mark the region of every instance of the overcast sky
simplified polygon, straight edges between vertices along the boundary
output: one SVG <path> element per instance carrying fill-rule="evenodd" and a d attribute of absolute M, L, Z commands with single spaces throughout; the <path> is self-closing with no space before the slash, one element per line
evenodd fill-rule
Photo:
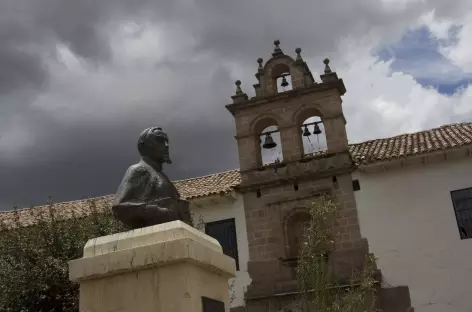
<path fill-rule="evenodd" d="M 234 81 L 241 78 L 243 90 L 252 96 L 258 57 L 269 58 L 273 48 L 273 39 L 279 39 L 284 53 L 294 55 L 294 49 L 301 46 L 303 56 L 318 80 L 324 56 L 330 58 L 332 67 L 345 82 L 347 89 L 344 105 L 351 142 L 415 131 L 453 122 L 472 120 L 472 2 L 468 0 L 302 0 L 298 1 L 262 0 L 257 1 L 187 0 L 158 1 L 146 0 L 4 0 L 0 2 L 0 209 L 11 209 L 12 205 L 43 204 L 50 195 L 56 202 L 114 193 L 127 167 L 138 159 L 136 140 L 141 130 L 152 125 L 162 126 L 170 135 L 173 164 L 164 168 L 172 179 L 188 178 L 238 167 L 232 115 L 224 109 L 234 91 Z"/>

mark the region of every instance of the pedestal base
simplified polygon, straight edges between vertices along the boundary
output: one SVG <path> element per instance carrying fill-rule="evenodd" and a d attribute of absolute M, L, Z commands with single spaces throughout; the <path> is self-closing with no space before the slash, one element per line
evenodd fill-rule
<path fill-rule="evenodd" d="M 204 302 L 224 307 L 224 311 L 229 311 L 228 278 L 234 277 L 235 264 L 233 259 L 223 254 L 221 247 L 217 241 L 180 221 L 176 221 L 90 240 L 84 248 L 84 257 L 69 263 L 70 279 L 80 283 L 80 312 L 135 312 L 203 312 Z"/>

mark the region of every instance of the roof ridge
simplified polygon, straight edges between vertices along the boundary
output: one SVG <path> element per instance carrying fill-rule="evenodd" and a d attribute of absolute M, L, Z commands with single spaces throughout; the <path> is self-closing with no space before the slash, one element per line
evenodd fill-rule
<path fill-rule="evenodd" d="M 358 145 L 365 144 L 381 140 L 385 140 L 397 138 L 407 135 L 419 134 L 431 132 L 432 131 L 454 126 L 472 125 L 472 121 L 468 121 L 470 122 L 459 122 L 447 124 L 423 130 L 410 132 L 406 132 L 392 136 L 373 139 L 371 139 L 355 143 L 350 143 L 349 146 L 353 146 Z"/>
<path fill-rule="evenodd" d="M 38 205 L 32 205 L 29 207 L 20 208 L 11 210 L 0 211 L 0 215 L 3 214 L 8 214 L 17 212 L 21 212 L 37 208 L 46 207 L 50 205 L 56 206 L 59 205 L 66 205 L 70 203 L 74 203 L 75 204 L 89 201 L 90 200 L 99 200 L 104 199 L 111 196 L 114 196 L 114 194 L 108 194 L 106 195 L 102 195 L 94 197 L 91 197 L 83 199 L 72 200 L 56 202 L 49 203 Z"/>
<path fill-rule="evenodd" d="M 203 178 L 205 178 L 216 175 L 228 173 L 233 172 L 238 172 L 241 170 L 239 169 L 233 169 L 229 170 L 223 171 L 211 173 L 204 175 L 196 177 L 184 179 L 176 180 L 172 180 L 173 183 L 187 181 L 195 180 Z"/>

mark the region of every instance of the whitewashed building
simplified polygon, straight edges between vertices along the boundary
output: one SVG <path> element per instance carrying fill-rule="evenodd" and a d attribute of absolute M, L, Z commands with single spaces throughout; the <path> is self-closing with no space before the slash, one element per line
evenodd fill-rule
<path fill-rule="evenodd" d="M 466 145 L 462 150 L 458 148 L 454 151 L 441 151 L 363 167 L 354 175 L 360 181 L 360 190 L 355 193 L 359 212 L 359 219 L 363 236 L 368 238 L 370 249 L 376 256 L 384 279 L 384 284 L 409 286 L 412 305 L 417 312 L 461 312 L 472 311 L 472 297 L 469 290 L 469 282 L 472 277 L 472 170 L 471 145 Z M 455 126 L 456 130 L 462 127 L 470 129 L 470 125 Z"/>

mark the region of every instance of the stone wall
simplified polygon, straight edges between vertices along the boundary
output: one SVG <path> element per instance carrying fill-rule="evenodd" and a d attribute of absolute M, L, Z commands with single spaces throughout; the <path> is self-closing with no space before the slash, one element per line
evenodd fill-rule
<path fill-rule="evenodd" d="M 298 243 L 289 227 L 291 218 L 298 218 L 308 211 L 314 198 L 324 193 L 332 194 L 340 206 L 339 226 L 334 249 L 328 257 L 338 279 L 348 279 L 356 268 L 360 270 L 369 251 L 367 241 L 361 237 L 356 204 L 353 191 L 351 174 L 355 168 L 348 151 L 348 143 L 341 97 L 346 91 L 343 82 L 328 66 L 329 61 L 325 60 L 325 74 L 321 76 L 322 83 L 316 83 L 298 49 L 296 60 L 284 54 L 279 47 L 280 42 L 276 41 L 273 56 L 264 66 L 259 58 L 259 68 L 256 76 L 260 83 L 254 85 L 257 96 L 251 99 L 241 90 L 241 82 L 236 82 L 237 88 L 232 104 L 226 106 L 235 118 L 242 182 L 239 190 L 243 195 L 249 252 L 248 272 L 252 280 L 246 294 L 246 306 L 249 312 L 269 311 L 267 305 L 274 304 L 280 307 L 289 294 L 296 293 L 293 251 Z M 310 117 L 320 117 L 323 124 L 328 149 L 314 155 L 305 155 L 301 132 L 303 123 Z M 260 136 L 268 126 L 276 126 L 280 134 L 283 161 L 267 165 L 262 164 Z M 276 80 L 287 73 L 291 74 L 293 90 L 285 92 L 277 92 Z"/>

